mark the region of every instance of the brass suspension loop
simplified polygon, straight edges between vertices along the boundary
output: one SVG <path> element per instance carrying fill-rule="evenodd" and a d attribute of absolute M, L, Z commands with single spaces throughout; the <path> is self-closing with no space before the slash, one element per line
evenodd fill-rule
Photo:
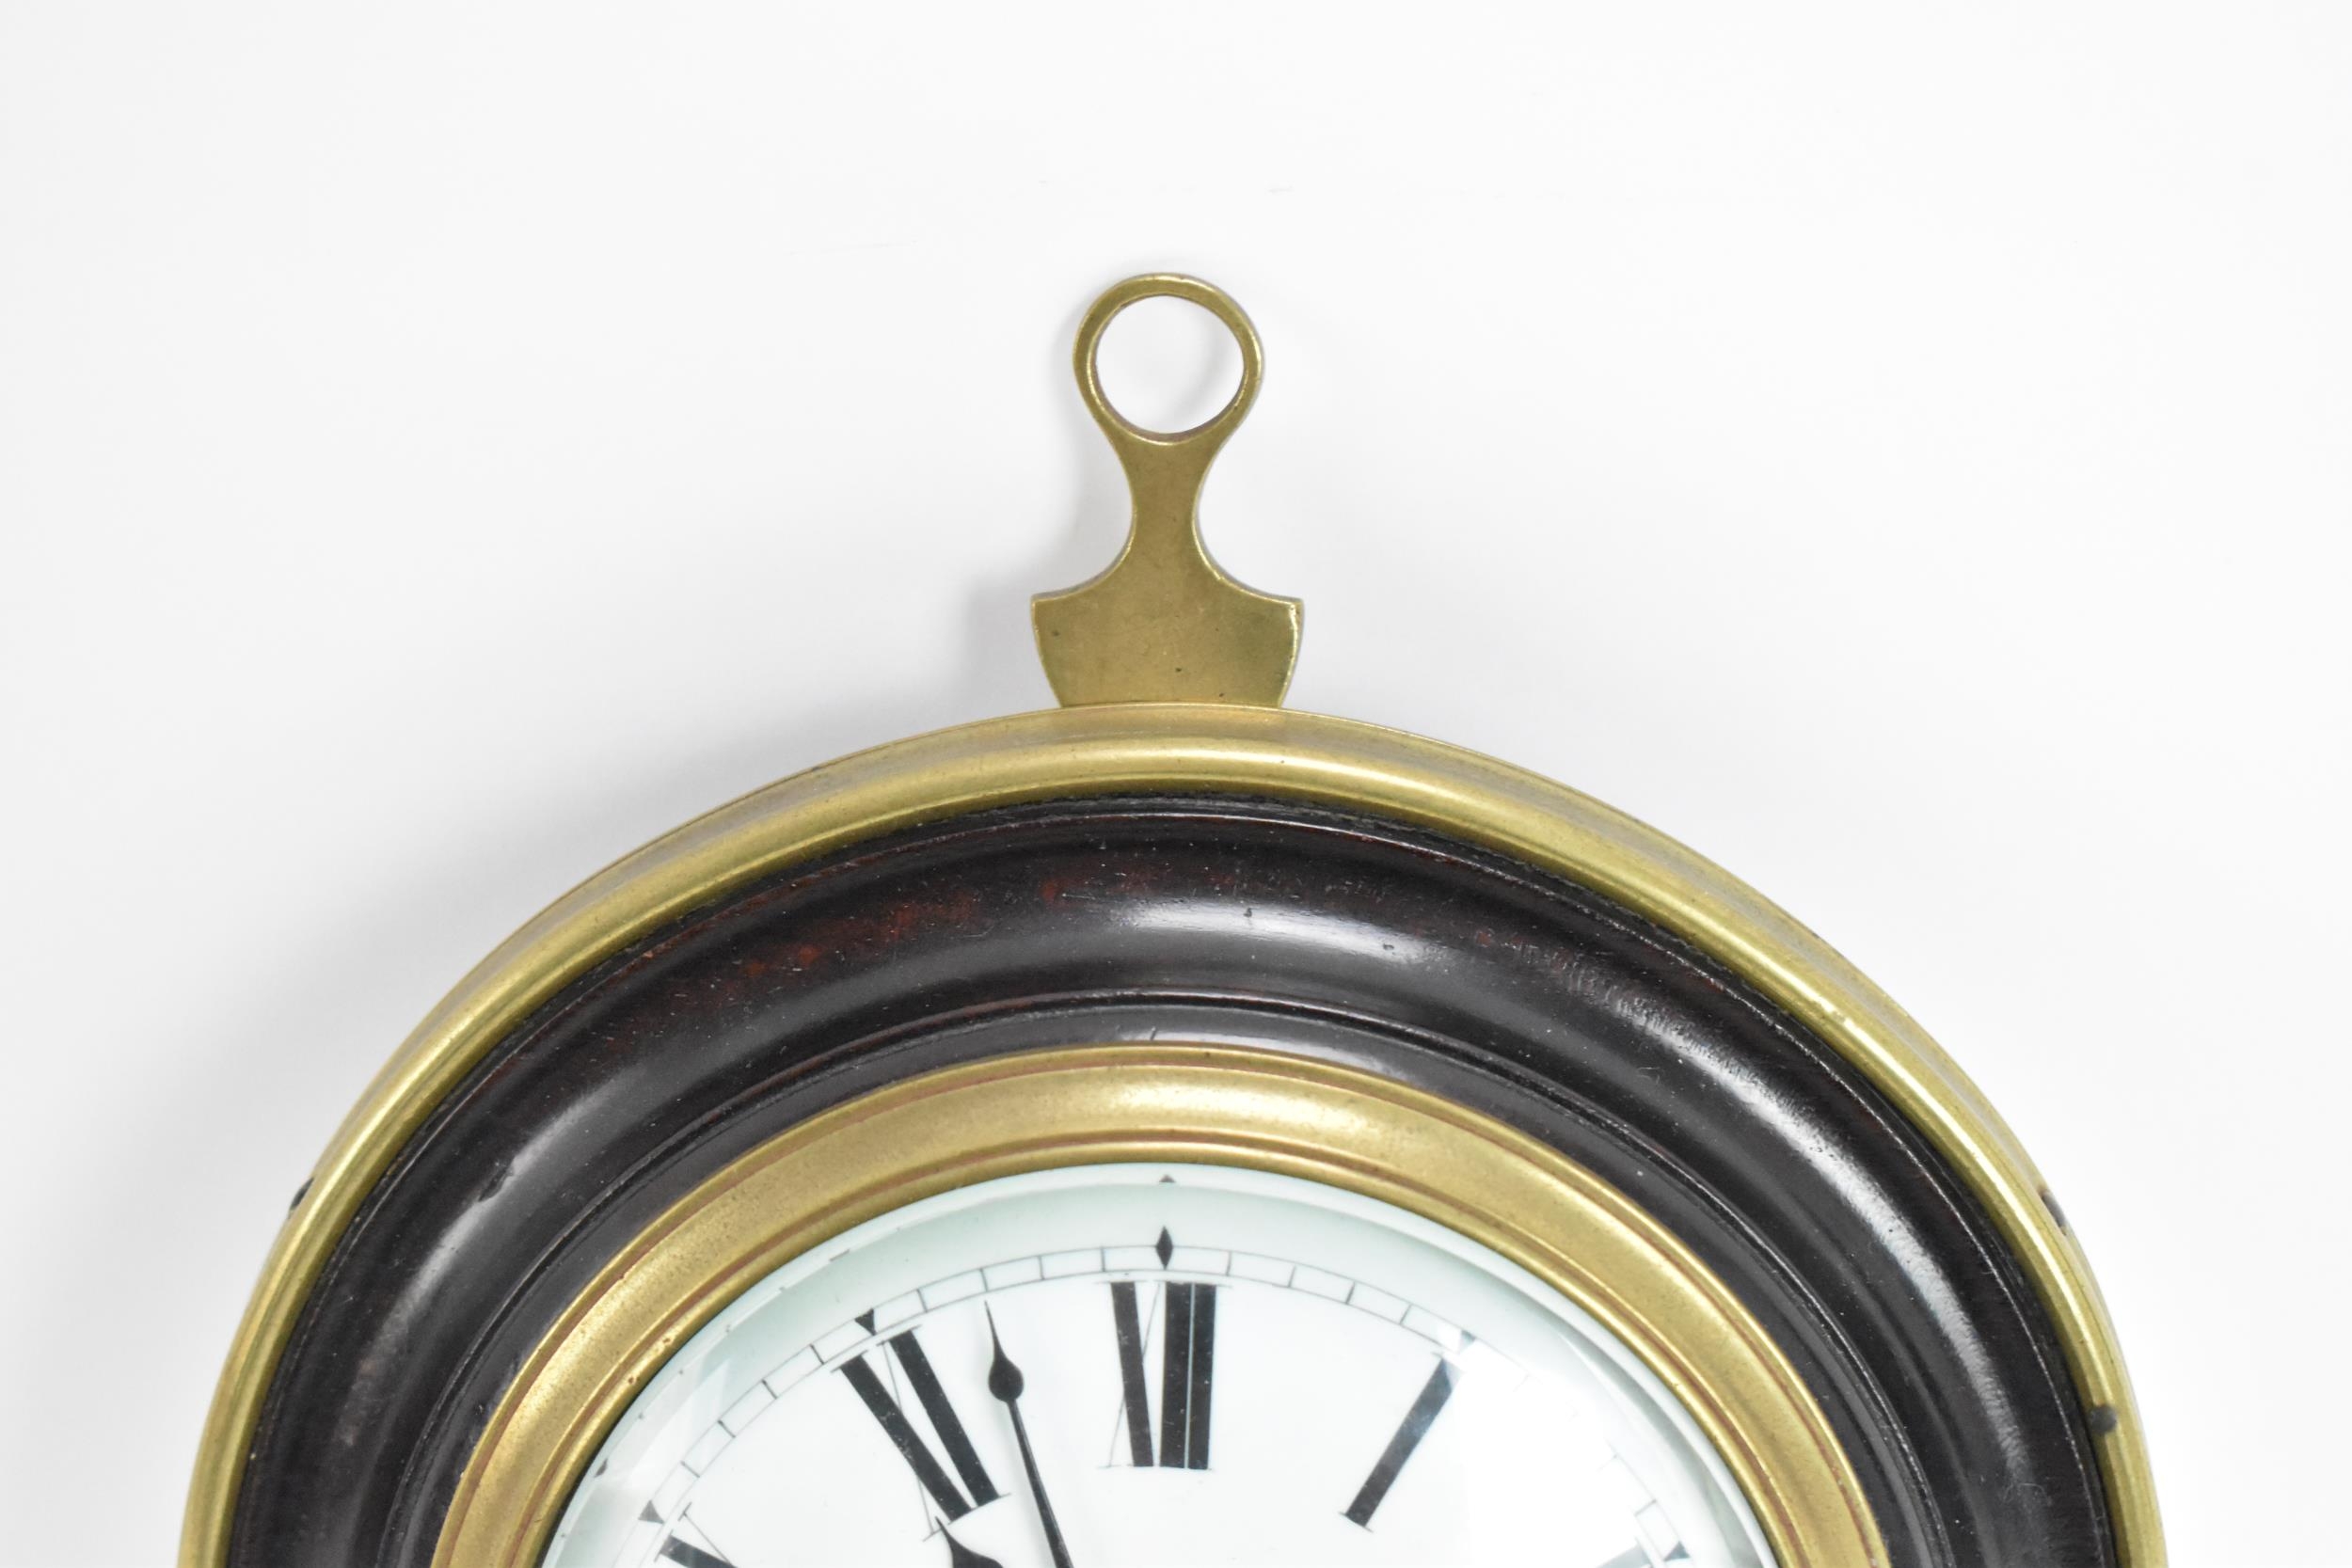
<path fill-rule="evenodd" d="M 1130 277 L 1099 296 L 1078 328 L 1073 358 L 1080 393 L 1122 466 L 1133 499 L 1130 535 L 1111 566 L 1082 586 L 1033 599 L 1033 620 L 1041 658 L 1057 697 L 1067 706 L 1122 702 L 1195 701 L 1273 706 L 1281 703 L 1297 658 L 1303 612 L 1300 601 L 1253 591 L 1228 575 L 1210 557 L 1200 534 L 1199 501 L 1209 467 L 1256 400 L 1263 377 L 1263 351 L 1253 325 L 1231 296 L 1205 281 L 1172 273 Z M 1148 430 L 1122 417 L 1104 393 L 1099 372 L 1100 341 L 1112 321 L 1130 305 L 1153 296 L 1184 299 L 1211 312 L 1233 334 L 1242 354 L 1241 381 L 1223 409 L 1190 430 L 1170 434 Z"/>

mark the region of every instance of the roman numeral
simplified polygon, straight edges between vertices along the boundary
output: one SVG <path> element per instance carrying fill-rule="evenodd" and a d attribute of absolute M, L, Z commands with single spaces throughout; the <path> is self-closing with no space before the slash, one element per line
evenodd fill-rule
<path fill-rule="evenodd" d="M 1120 1367 L 1123 1408 L 1133 1464 L 1138 1467 L 1152 1467 L 1155 1463 L 1143 1361 L 1143 1342 L 1136 1287 L 1132 1282 L 1120 1281 L 1111 1284 L 1115 1327 Z"/>
<path fill-rule="evenodd" d="M 1345 1516 L 1360 1527 L 1368 1528 L 1373 1515 L 1450 1397 L 1454 1385 L 1453 1368 L 1440 1360 L 1345 1512 Z"/>
<path fill-rule="evenodd" d="M 728 1560 L 672 1536 L 666 1539 L 658 1556 L 660 1560 L 680 1564 L 684 1568 L 735 1568 Z"/>
<path fill-rule="evenodd" d="M 1216 1291 L 1213 1285 L 1170 1283 L 1166 1290 L 1159 1465 L 1204 1470 L 1208 1467 L 1213 1360 Z"/>
<path fill-rule="evenodd" d="M 892 1336 L 887 1342 L 970 1497 L 967 1501 L 863 1354 L 842 1365 L 842 1372 L 942 1513 L 951 1522 L 999 1497 L 913 1330 Z M 859 1320 L 871 1328 L 870 1316 Z"/>
<path fill-rule="evenodd" d="M 1209 1462 L 1216 1299 L 1216 1286 L 1170 1281 L 1164 1293 L 1160 1420 L 1155 1449 L 1148 1402 L 1143 1336 L 1136 1284 L 1120 1280 L 1111 1284 L 1114 1324 L 1120 1362 L 1122 1402 L 1132 1461 L 1136 1465 L 1207 1469 Z"/>

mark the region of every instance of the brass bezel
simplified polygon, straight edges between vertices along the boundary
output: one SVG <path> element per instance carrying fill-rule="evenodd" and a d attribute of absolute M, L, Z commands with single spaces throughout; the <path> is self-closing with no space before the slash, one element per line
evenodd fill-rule
<path fill-rule="evenodd" d="M 892 1085 L 811 1118 L 739 1159 L 674 1205 L 585 1289 L 519 1372 L 482 1436 L 443 1524 L 435 1568 L 528 1568 L 539 1562 L 571 1492 L 630 1401 L 685 1339 L 773 1269 L 858 1223 L 922 1197 L 1002 1175 L 1080 1164 L 1169 1160 L 1246 1165 L 1335 1185 L 1411 1211 L 1487 1245 L 1563 1292 L 1617 1335 L 1683 1402 L 1740 1485 L 1780 1562 L 1825 1568 L 1883 1568 L 1885 1553 L 1858 1482 L 1821 1413 L 1764 1329 L 1689 1251 L 1621 1194 L 1547 1147 L 1479 1114 L 1371 1074 L 1257 1050 L 1165 1044 L 1050 1050 L 941 1070 Z"/>
<path fill-rule="evenodd" d="M 1541 777 L 1453 747 L 1361 723 L 1271 708 L 1177 702 L 1075 707 L 990 721 L 900 741 L 790 778 L 697 819 L 596 876 L 524 927 L 457 986 L 387 1065 L 334 1139 L 277 1243 L 234 1342 L 205 1429 L 181 1549 L 181 1568 L 216 1568 L 224 1562 L 243 1460 L 274 1370 L 313 1281 L 362 1198 L 411 1132 L 497 1040 L 576 977 L 688 911 L 771 873 L 875 835 L 962 813 L 1040 800 L 1126 792 L 1242 794 L 1343 807 L 1437 831 L 1570 879 L 1645 916 L 1725 965 L 1851 1062 L 1949 1160 L 2012 1246 L 2052 1322 L 2094 1434 L 2122 1568 L 2160 1568 L 2166 1559 L 2142 1433 L 2118 1346 L 2081 1248 L 2054 1216 L 2033 1163 L 1968 1078 L 1901 1009 L 1810 932 L 1730 875 L 1633 819 Z"/>

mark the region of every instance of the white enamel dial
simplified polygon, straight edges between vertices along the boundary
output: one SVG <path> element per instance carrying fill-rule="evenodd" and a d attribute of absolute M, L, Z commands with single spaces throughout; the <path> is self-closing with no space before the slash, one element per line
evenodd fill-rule
<path fill-rule="evenodd" d="M 738 1299 L 676 1353 L 621 1418 L 572 1498 L 548 1551 L 549 1568 L 718 1568 L 902 1564 L 943 1568 L 1138 1568 L 1162 1564 L 1555 1564 L 1562 1568 L 1728 1568 L 1773 1560 L 1735 1484 L 1673 1395 L 1602 1326 L 1548 1286 L 1482 1245 L 1399 1209 L 1315 1182 L 1229 1166 L 1113 1164 L 1040 1172 L 977 1184 L 880 1216 L 786 1265 Z"/>

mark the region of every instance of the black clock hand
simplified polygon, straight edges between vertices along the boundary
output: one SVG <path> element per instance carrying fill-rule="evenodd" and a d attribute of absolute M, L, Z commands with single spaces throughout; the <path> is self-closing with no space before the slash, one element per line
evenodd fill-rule
<path fill-rule="evenodd" d="M 1074 1568 L 1045 1491 L 1018 1402 L 1025 1384 L 1022 1372 L 1006 1355 L 990 1312 L 988 1316 L 993 1354 L 987 1381 L 991 1394 L 1005 1403 L 1009 1413 L 1033 1500 L 1044 1533 L 1055 1568 Z"/>
<path fill-rule="evenodd" d="M 950 1555 L 950 1568 L 1002 1568 L 995 1560 L 962 1545 L 947 1529 L 944 1522 L 940 1522 L 940 1531 L 946 1543 Z"/>

